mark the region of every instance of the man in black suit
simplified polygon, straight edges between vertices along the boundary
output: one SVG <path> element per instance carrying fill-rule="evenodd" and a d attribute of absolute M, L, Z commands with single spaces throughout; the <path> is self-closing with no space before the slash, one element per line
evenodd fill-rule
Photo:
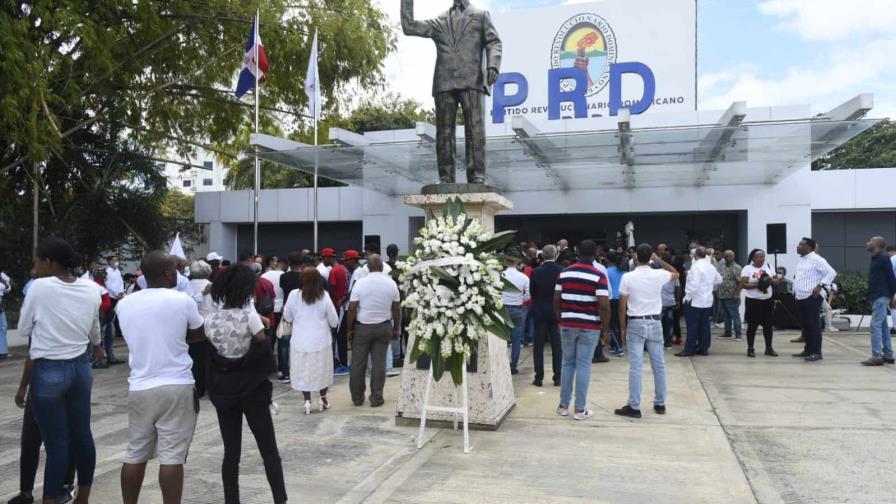
<path fill-rule="evenodd" d="M 535 368 L 535 377 L 533 385 L 541 387 L 544 376 L 544 360 L 543 351 L 546 341 L 551 345 L 552 354 L 553 381 L 555 386 L 560 386 L 560 379 L 562 359 L 562 352 L 559 331 L 553 304 L 556 282 L 563 268 L 556 260 L 558 253 L 557 247 L 553 245 L 546 245 L 543 250 L 544 264 L 533 271 L 530 282 L 530 290 L 533 303 L 531 309 L 533 313 L 535 329 L 535 339 L 533 356 Z"/>

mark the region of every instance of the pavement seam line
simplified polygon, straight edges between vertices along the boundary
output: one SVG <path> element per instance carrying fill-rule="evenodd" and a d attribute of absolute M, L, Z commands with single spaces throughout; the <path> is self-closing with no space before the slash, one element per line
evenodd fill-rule
<path fill-rule="evenodd" d="M 688 358 L 692 369 L 696 378 L 702 389 L 707 400 L 711 407 L 712 413 L 716 419 L 718 424 L 725 436 L 731 450 L 736 460 L 749 487 L 755 502 L 760 503 L 754 483 L 745 464 L 734 443 L 733 437 L 720 418 L 716 405 L 711 396 L 692 358 Z M 773 486 L 769 486 L 777 497 L 779 502 L 784 502 L 784 500 Z"/>

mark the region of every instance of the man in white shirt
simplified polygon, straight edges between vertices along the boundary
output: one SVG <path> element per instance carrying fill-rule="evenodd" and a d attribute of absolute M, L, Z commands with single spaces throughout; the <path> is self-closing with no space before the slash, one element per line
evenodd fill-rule
<path fill-rule="evenodd" d="M 375 254 L 368 257 L 369 274 L 358 282 L 351 290 L 349 308 L 347 316 L 347 335 L 349 346 L 353 349 L 349 384 L 353 402 L 357 406 L 364 405 L 366 386 L 365 382 L 369 355 L 371 359 L 370 407 L 378 407 L 384 405 L 383 392 L 386 376 L 386 361 L 390 340 L 397 340 L 400 335 L 400 294 L 397 286 L 392 278 L 383 273 L 383 259 Z"/>
<path fill-rule="evenodd" d="M 506 259 L 505 264 L 506 268 L 503 274 L 504 278 L 516 287 L 516 290 L 503 290 L 502 295 L 502 302 L 507 309 L 514 326 L 511 330 L 511 355 L 510 360 L 511 374 L 518 374 L 518 363 L 520 355 L 522 339 L 528 308 L 525 304 L 530 298 L 530 279 L 517 269 L 520 259 Z"/>
<path fill-rule="evenodd" d="M 141 267 L 148 287 L 122 299 L 117 308 L 120 324 L 129 348 L 130 373 L 128 399 L 129 423 L 129 443 L 121 473 L 122 497 L 124 504 L 137 504 L 144 477 L 147 461 L 157 455 L 159 459 L 159 480 L 164 502 L 180 502 L 183 488 L 183 468 L 194 431 L 199 408 L 191 368 L 193 363 L 188 352 L 188 343 L 202 341 L 205 337 L 203 329 L 204 321 L 193 298 L 173 289 L 179 280 L 175 259 L 159 250 L 145 255 Z"/>
<path fill-rule="evenodd" d="M 268 337 L 272 350 L 276 344 L 277 348 L 275 354 L 278 364 L 278 369 L 282 376 L 289 376 L 289 340 L 276 338 L 277 328 L 282 317 L 283 307 L 285 301 L 284 296 L 284 292 L 280 284 L 280 277 L 285 273 L 279 267 L 278 262 L 270 261 L 271 269 L 263 273 L 260 277 L 272 283 L 275 292 L 274 307 L 274 318 L 273 322 L 267 330 Z M 281 383 L 289 383 L 287 382 L 281 381 Z"/>
<path fill-rule="evenodd" d="M 198 304 L 202 302 L 203 298 L 203 293 L 194 293 L 189 279 L 178 271 L 177 272 L 176 284 L 170 288 L 178 292 L 186 294 L 193 299 Z M 143 274 L 136 280 L 137 287 L 142 290 L 147 289 L 147 280 Z"/>
<path fill-rule="evenodd" d="M 8 358 L 7 329 L 8 330 L 6 314 L 3 309 L 2 300 L 5 294 L 11 290 L 11 286 L 10 277 L 3 271 L 3 267 L 0 265 L 0 360 Z"/>
<path fill-rule="evenodd" d="M 681 357 L 686 357 L 694 355 L 707 355 L 711 344 L 711 321 L 714 287 L 722 283 L 722 277 L 709 258 L 707 249 L 703 247 L 697 247 L 694 254 L 695 258 L 687 277 L 684 298 L 686 309 L 687 338 L 684 350 L 674 355 Z"/>
<path fill-rule="evenodd" d="M 667 390 L 664 356 L 664 342 L 661 316 L 663 307 L 662 296 L 663 287 L 671 281 L 677 281 L 679 275 L 673 267 L 654 254 L 651 245 L 642 244 L 637 247 L 636 254 L 637 266 L 634 271 L 622 276 L 620 287 L 620 301 L 619 310 L 620 326 L 623 336 L 623 342 L 627 340 L 629 365 L 629 402 L 622 408 L 615 410 L 616 415 L 641 418 L 640 406 L 643 354 L 646 344 L 654 377 L 655 389 L 654 409 L 657 414 L 665 414 L 666 388 Z M 654 269 L 650 263 L 661 265 L 662 269 Z"/>
<path fill-rule="evenodd" d="M 836 277 L 836 271 L 830 266 L 826 260 L 816 253 L 817 244 L 812 238 L 803 238 L 796 249 L 800 257 L 795 275 L 794 292 L 799 309 L 799 314 L 805 340 L 804 351 L 792 356 L 805 358 L 806 362 L 814 362 L 822 360 L 822 340 L 819 316 L 828 290 Z"/>
<path fill-rule="evenodd" d="M 123 297 L 124 297 L 124 283 L 122 275 L 119 269 L 119 261 L 117 255 L 111 255 L 106 258 L 107 262 L 106 273 L 106 287 L 113 301 L 113 308 L 115 302 Z"/>

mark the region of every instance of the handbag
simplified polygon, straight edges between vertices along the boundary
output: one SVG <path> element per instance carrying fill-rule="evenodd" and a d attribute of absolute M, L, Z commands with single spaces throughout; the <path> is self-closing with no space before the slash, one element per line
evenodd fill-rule
<path fill-rule="evenodd" d="M 291 336 L 292 334 L 293 325 L 291 322 L 287 322 L 285 319 L 281 319 L 280 323 L 278 326 L 275 334 L 277 339 L 281 339 L 286 336 Z"/>

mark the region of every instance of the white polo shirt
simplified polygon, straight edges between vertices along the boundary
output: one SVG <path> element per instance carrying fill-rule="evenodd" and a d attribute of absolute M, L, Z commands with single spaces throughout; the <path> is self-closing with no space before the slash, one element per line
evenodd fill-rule
<path fill-rule="evenodd" d="M 662 269 L 654 269 L 649 266 L 639 266 L 632 271 L 622 276 L 620 287 L 620 294 L 628 296 L 627 309 L 627 316 L 647 316 L 660 315 L 663 308 L 662 295 L 663 287 L 671 281 L 672 273 Z"/>
<path fill-rule="evenodd" d="M 392 319 L 392 304 L 400 301 L 400 293 L 396 284 L 392 278 L 381 272 L 373 272 L 357 281 L 351 291 L 350 302 L 358 302 L 357 322 L 368 325 L 383 323 Z"/>

